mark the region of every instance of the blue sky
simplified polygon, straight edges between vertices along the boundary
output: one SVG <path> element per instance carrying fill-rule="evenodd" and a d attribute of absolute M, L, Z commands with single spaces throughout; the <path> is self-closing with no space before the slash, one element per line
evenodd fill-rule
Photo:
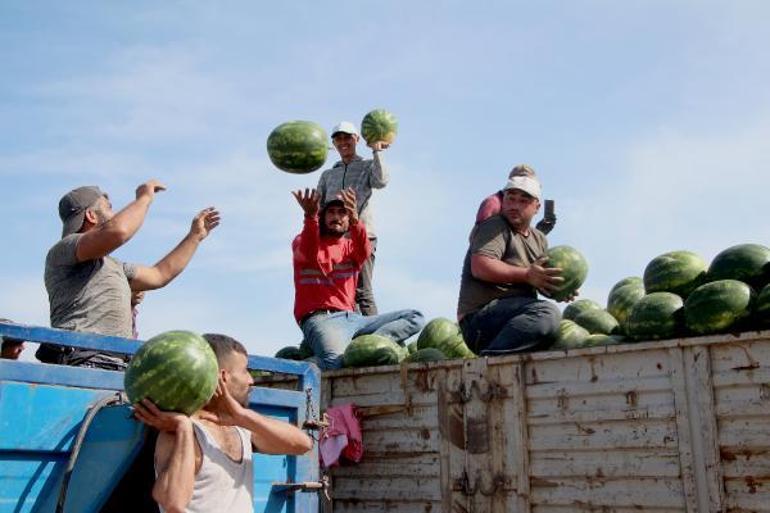
<path fill-rule="evenodd" d="M 690 249 L 709 259 L 726 246 L 742 242 L 770 243 L 765 211 L 770 183 L 770 70 L 770 5 L 765 2 L 488 2 L 471 5 L 467 2 L 37 2 L 5 1 L 0 6 L 0 178 L 5 239 L 0 276 L 0 315 L 31 324 L 47 324 L 48 306 L 42 279 L 44 255 L 61 233 L 55 206 L 61 194 L 78 185 L 97 184 L 109 192 L 117 208 L 132 200 L 135 186 L 153 176 L 166 182 L 170 189 L 158 197 L 140 233 L 114 256 L 151 265 L 182 238 L 195 211 L 212 203 L 221 209 L 224 223 L 202 246 L 188 270 L 167 288 L 149 294 L 138 318 L 143 337 L 169 329 L 224 332 L 243 339 L 252 353 L 269 354 L 302 338 L 291 314 L 293 301 L 290 242 L 301 226 L 301 213 L 288 191 L 316 184 L 320 172 L 299 177 L 277 171 L 266 158 L 265 139 L 274 126 L 291 119 L 311 119 L 328 128 L 343 118 L 358 122 L 370 108 L 385 107 L 400 118 L 399 138 L 385 156 L 391 168 L 391 184 L 377 195 L 375 204 L 379 237 L 374 291 L 382 311 L 416 306 L 428 316 L 454 316 L 461 266 L 475 210 L 481 199 L 500 187 L 513 164 L 526 161 L 539 171 L 546 197 L 555 199 L 559 220 L 549 242 L 579 247 L 592 266 L 582 295 L 604 303 L 609 288 L 622 277 L 640 274 L 651 257 L 672 249 Z"/>

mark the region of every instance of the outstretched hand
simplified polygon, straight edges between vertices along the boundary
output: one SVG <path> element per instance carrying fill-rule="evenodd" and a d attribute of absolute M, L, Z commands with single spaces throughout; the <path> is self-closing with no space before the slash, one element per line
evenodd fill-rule
<path fill-rule="evenodd" d="M 344 206 L 348 213 L 350 225 L 355 225 L 358 221 L 358 210 L 356 194 L 354 188 L 347 188 L 340 191 L 337 195 L 337 199 L 342 200 Z"/>
<path fill-rule="evenodd" d="M 197 214 L 193 219 L 190 234 L 196 237 L 200 242 L 208 236 L 210 232 L 220 224 L 221 217 L 219 211 L 214 207 L 208 207 Z"/>
<path fill-rule="evenodd" d="M 133 405 L 134 416 L 143 423 L 160 431 L 175 432 L 191 423 L 190 418 L 182 413 L 162 411 L 150 400 L 146 398 Z"/>
<path fill-rule="evenodd" d="M 527 268 L 527 282 L 545 295 L 548 296 L 558 289 L 559 285 L 565 281 L 561 276 L 562 272 L 562 268 L 551 268 L 545 267 L 546 257 L 541 257 Z"/>
<path fill-rule="evenodd" d="M 297 202 L 303 210 L 306 216 L 313 217 L 317 215 L 320 208 L 320 196 L 316 190 L 317 189 L 310 189 L 306 188 L 303 194 L 303 190 L 292 191 L 292 194 L 295 198 Z"/>
<path fill-rule="evenodd" d="M 138 186 L 135 193 L 136 199 L 138 199 L 143 196 L 148 196 L 152 200 L 157 192 L 166 191 L 166 186 L 158 180 L 152 179 Z"/>
<path fill-rule="evenodd" d="M 374 151 L 382 151 L 388 148 L 390 145 L 389 143 L 382 141 L 375 141 L 367 144 Z"/>
<path fill-rule="evenodd" d="M 241 419 L 245 409 L 230 393 L 222 376 L 220 375 L 216 390 L 211 401 L 216 411 L 205 409 L 199 411 L 198 415 L 201 419 L 210 421 L 223 426 L 239 425 L 239 420 Z"/>

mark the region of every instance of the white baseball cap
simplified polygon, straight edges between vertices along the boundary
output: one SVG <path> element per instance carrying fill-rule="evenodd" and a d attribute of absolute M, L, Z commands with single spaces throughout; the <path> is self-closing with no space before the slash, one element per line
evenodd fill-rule
<path fill-rule="evenodd" d="M 535 177 L 517 175 L 508 180 L 503 190 L 518 189 L 541 201 L 541 186 L 539 181 Z"/>
<path fill-rule="evenodd" d="M 358 132 L 354 124 L 348 121 L 342 121 L 333 127 L 331 134 L 332 139 L 337 133 L 344 133 L 359 136 Z"/>

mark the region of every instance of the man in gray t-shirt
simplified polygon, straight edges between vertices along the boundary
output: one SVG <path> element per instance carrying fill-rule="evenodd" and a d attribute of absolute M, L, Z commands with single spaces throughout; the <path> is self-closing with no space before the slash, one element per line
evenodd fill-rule
<path fill-rule="evenodd" d="M 59 204 L 59 214 L 63 224 L 62 239 L 52 246 L 46 257 L 44 279 L 49 298 L 51 327 L 128 338 L 132 338 L 132 321 L 131 292 L 162 288 L 184 270 L 201 242 L 220 222 L 219 212 L 211 206 L 196 215 L 189 232 L 174 249 L 152 267 L 119 262 L 109 254 L 130 240 L 140 227 L 157 192 L 165 190 L 165 186 L 157 181 L 151 180 L 137 187 L 136 198 L 118 213 L 113 213 L 108 196 L 95 186 L 78 187 L 63 196 Z M 122 357 L 108 353 L 42 344 L 36 355 L 42 362 L 120 369 L 126 365 Z"/>
<path fill-rule="evenodd" d="M 560 270 L 543 267 L 547 242 L 544 234 L 529 224 L 540 207 L 541 188 L 537 178 L 529 176 L 515 176 L 509 179 L 504 190 L 502 212 L 477 225 L 471 235 L 470 246 L 464 261 L 458 305 L 458 320 L 466 342 L 474 352 L 488 355 L 527 351 L 547 346 L 555 339 L 561 318 L 558 308 L 551 302 L 538 299 L 538 291 L 548 293 L 561 283 Z"/>

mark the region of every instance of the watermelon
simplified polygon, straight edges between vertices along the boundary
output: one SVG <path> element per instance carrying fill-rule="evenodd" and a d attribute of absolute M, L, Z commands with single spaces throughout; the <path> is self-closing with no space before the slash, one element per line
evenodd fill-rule
<path fill-rule="evenodd" d="M 645 295 L 644 285 L 641 278 L 636 278 L 632 279 L 626 278 L 613 287 L 608 297 L 607 304 L 607 310 L 618 322 L 621 328 L 620 331 L 624 332 L 627 319 L 633 306 Z"/>
<path fill-rule="evenodd" d="M 296 174 L 303 174 L 312 172 L 323 166 L 327 156 L 329 142 L 325 131 L 320 125 L 309 121 L 291 121 L 280 125 L 271 132 L 267 140 L 267 149 L 270 159 L 275 166 L 284 171 Z"/>
<path fill-rule="evenodd" d="M 759 290 L 770 281 L 770 248 L 757 244 L 741 244 L 726 249 L 718 254 L 712 261 L 709 267 L 707 276 L 709 281 L 728 279 L 742 281 Z"/>
<path fill-rule="evenodd" d="M 179 412 L 190 415 L 198 410 L 210 400 L 218 383 L 218 365 L 216 356 L 206 340 L 197 334 L 186 331 L 169 331 L 158 335 L 145 342 L 134 355 L 125 372 L 124 379 L 124 387 L 129 400 L 133 404 L 147 397 L 162 410 Z"/>
<path fill-rule="evenodd" d="M 309 343 L 304 339 L 303 339 L 300 344 L 299 348 L 304 360 L 315 355 Z"/>
<path fill-rule="evenodd" d="M 580 347 L 593 347 L 611 345 L 617 345 L 623 342 L 624 340 L 623 336 L 600 334 L 592 334 L 586 338 L 583 342 Z"/>
<path fill-rule="evenodd" d="M 755 304 L 754 316 L 760 327 L 764 327 L 770 325 L 770 284 L 767 284 L 760 292 L 757 297 Z"/>
<path fill-rule="evenodd" d="M 546 266 L 552 268 L 562 268 L 561 276 L 564 280 L 555 291 L 549 293 L 548 296 L 557 301 L 563 301 L 575 294 L 585 281 L 588 271 L 588 263 L 581 253 L 569 246 L 561 245 L 548 249 L 546 253 L 547 259 Z"/>
<path fill-rule="evenodd" d="M 431 362 L 445 360 L 446 358 L 443 352 L 435 348 L 427 347 L 429 348 L 420 349 L 409 355 L 405 360 L 410 363 L 425 362 Z"/>
<path fill-rule="evenodd" d="M 587 310 L 601 310 L 602 308 L 599 304 L 589 299 L 579 299 L 567 305 L 562 314 L 562 319 L 574 320 L 578 315 Z"/>
<path fill-rule="evenodd" d="M 299 347 L 293 346 L 286 346 L 275 353 L 275 358 L 294 360 L 299 361 L 303 360 L 307 357 Z"/>
<path fill-rule="evenodd" d="M 372 334 L 359 336 L 352 340 L 345 350 L 343 356 L 343 367 L 361 367 L 398 364 L 405 356 L 405 349 L 389 338 L 380 335 Z"/>
<path fill-rule="evenodd" d="M 418 350 L 417 347 L 417 342 L 415 341 L 407 345 L 407 351 L 410 355 L 414 353 Z"/>
<path fill-rule="evenodd" d="M 384 142 L 390 145 L 395 139 L 398 128 L 398 122 L 395 116 L 391 113 L 383 109 L 375 109 L 366 114 L 363 119 L 361 125 L 361 132 L 366 142 L 370 144 L 377 142 Z"/>
<path fill-rule="evenodd" d="M 627 320 L 626 328 L 629 336 L 637 340 L 670 338 L 680 333 L 683 326 L 683 300 L 675 294 L 667 292 L 655 292 L 646 295 L 633 306 Z"/>
<path fill-rule="evenodd" d="M 696 334 L 707 334 L 721 332 L 729 329 L 741 321 L 748 318 L 751 313 L 754 293 L 750 286 L 740 281 L 734 280 L 718 280 L 701 286 L 691 293 L 684 304 L 684 313 L 686 326 Z"/>
<path fill-rule="evenodd" d="M 573 321 L 585 329 L 591 334 L 603 334 L 608 335 L 619 331 L 619 326 L 618 322 L 610 313 L 605 310 L 588 310 L 577 316 Z"/>
<path fill-rule="evenodd" d="M 659 256 L 650 261 L 645 270 L 643 279 L 646 293 L 661 292 L 669 292 L 685 298 L 705 281 L 707 266 L 706 262 L 698 255 L 689 251 L 673 251 Z"/>
<path fill-rule="evenodd" d="M 563 319 L 560 323 L 557 339 L 553 347 L 557 349 L 570 349 L 580 347 L 585 340 L 590 336 L 590 333 L 584 328 L 571 320 Z"/>
<path fill-rule="evenodd" d="M 457 323 L 442 317 L 432 319 L 427 323 L 419 335 L 416 344 L 417 349 L 422 349 L 430 347 L 438 349 L 444 353 L 447 358 L 472 358 L 476 355 L 469 349 L 465 343 Z"/>

